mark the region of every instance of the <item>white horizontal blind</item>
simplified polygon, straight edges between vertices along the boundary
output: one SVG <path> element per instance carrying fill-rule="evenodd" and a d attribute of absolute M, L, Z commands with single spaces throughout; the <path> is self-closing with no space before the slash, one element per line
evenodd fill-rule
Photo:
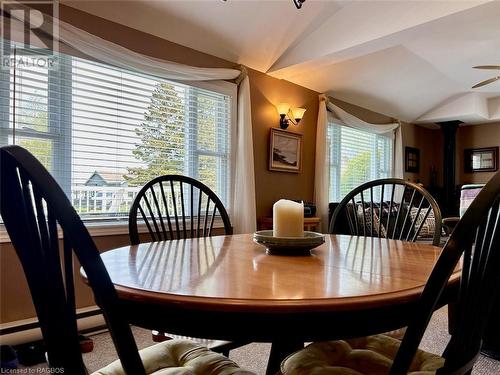
<path fill-rule="evenodd" d="M 58 68 L 54 69 L 12 66 L 10 72 L 1 76 L 3 81 L 8 80 L 8 91 L 4 89 L 0 94 L 4 105 L 2 111 L 8 110 L 8 123 L 2 122 L 0 130 L 0 144 L 17 144 L 27 148 L 49 169 L 69 196 L 80 215 L 85 218 L 107 219 L 125 217 L 138 190 L 148 181 L 163 174 L 179 174 L 191 176 L 207 184 L 221 199 L 227 208 L 230 200 L 231 106 L 232 97 L 226 94 L 168 81 L 154 77 L 75 57 L 60 55 Z M 11 56 L 20 59 L 30 50 L 21 50 L 11 47 Z"/>
<path fill-rule="evenodd" d="M 377 179 L 391 177 L 392 173 L 393 145 L 393 140 L 390 134 L 386 135 L 379 135 L 355 129 L 330 122 L 328 125 L 328 138 L 330 157 L 329 173 L 330 177 L 329 202 L 338 202 L 353 189 L 365 182 Z"/>

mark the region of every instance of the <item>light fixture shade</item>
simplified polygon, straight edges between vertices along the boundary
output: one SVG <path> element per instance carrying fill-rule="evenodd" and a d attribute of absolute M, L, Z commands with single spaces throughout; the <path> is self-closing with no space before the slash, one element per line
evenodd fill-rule
<path fill-rule="evenodd" d="M 303 116 L 306 110 L 305 108 L 293 108 L 292 111 L 294 119 L 298 120 L 302 119 Z"/>
<path fill-rule="evenodd" d="M 280 103 L 276 105 L 277 110 L 280 115 L 286 115 L 288 112 L 290 108 L 290 104 L 288 103 Z"/>

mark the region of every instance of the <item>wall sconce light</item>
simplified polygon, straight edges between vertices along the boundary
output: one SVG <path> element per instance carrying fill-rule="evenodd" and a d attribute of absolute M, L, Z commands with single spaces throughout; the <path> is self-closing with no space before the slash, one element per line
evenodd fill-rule
<path fill-rule="evenodd" d="M 276 107 L 278 112 L 280 116 L 280 128 L 284 129 L 288 128 L 290 122 L 295 125 L 298 125 L 304 114 L 306 110 L 305 108 L 294 108 L 292 109 L 288 103 L 279 103 Z"/>

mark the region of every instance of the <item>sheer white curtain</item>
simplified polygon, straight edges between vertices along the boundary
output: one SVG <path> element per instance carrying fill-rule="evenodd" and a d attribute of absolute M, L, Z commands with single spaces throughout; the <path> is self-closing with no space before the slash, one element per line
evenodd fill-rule
<path fill-rule="evenodd" d="M 156 58 L 138 53 L 89 33 L 57 19 L 44 15 L 43 25 L 41 28 L 49 37 L 54 38 L 96 60 L 123 68 L 147 73 L 170 80 L 183 81 L 200 81 L 235 80 L 238 84 L 237 111 L 238 111 L 236 129 L 234 129 L 236 135 L 233 168 L 232 219 L 235 233 L 243 233 L 254 232 L 256 228 L 255 191 L 251 110 L 249 82 L 245 69 L 211 68 L 203 68 L 185 65 Z M 16 14 L 12 14 L 13 29 L 13 39 L 17 31 L 22 36 L 24 32 L 22 21 L 16 18 Z M 53 35 L 54 23 L 58 28 L 58 35 Z M 24 7 L 22 3 L 18 3 L 17 8 Z"/>
<path fill-rule="evenodd" d="M 328 120 L 327 115 L 327 99 L 326 95 L 322 94 L 319 97 L 319 104 L 316 139 L 315 174 L 315 186 L 314 193 L 317 215 L 321 220 L 321 229 L 323 233 L 327 233 L 329 222 L 328 224 L 329 178 L 329 149 L 327 133 Z"/>
<path fill-rule="evenodd" d="M 229 80 L 236 79 L 242 72 L 238 69 L 216 68 L 200 68 L 176 63 L 141 54 L 114 43 L 101 38 L 48 15 L 43 15 L 43 22 L 39 29 L 51 39 L 67 45 L 84 54 L 105 63 L 131 70 L 135 70 L 171 80 L 184 81 L 196 81 Z M 24 32 L 23 13 L 12 12 L 11 38 L 24 41 Z M 29 9 L 24 3 L 17 2 L 15 9 Z M 55 36 L 53 30 L 58 30 Z"/>
<path fill-rule="evenodd" d="M 233 213 L 232 222 L 235 233 L 253 233 L 256 229 L 256 210 L 255 191 L 254 168 L 253 145 L 250 92 L 250 84 L 249 79 L 246 75 L 239 85 L 238 94 L 238 114 L 236 134 L 236 158 L 234 166 L 234 183 L 232 213 Z"/>

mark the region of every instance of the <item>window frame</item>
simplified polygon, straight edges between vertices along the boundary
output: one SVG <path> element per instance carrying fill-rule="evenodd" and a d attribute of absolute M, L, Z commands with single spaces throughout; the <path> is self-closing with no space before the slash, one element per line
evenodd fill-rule
<path fill-rule="evenodd" d="M 389 169 L 386 170 L 379 168 L 382 158 L 376 158 L 375 162 L 372 159 L 370 164 L 371 174 L 375 170 L 375 179 L 385 178 L 382 171 L 386 171 L 387 177 L 393 176 L 394 162 L 394 150 L 395 146 L 394 141 L 394 134 L 390 135 L 378 134 L 351 127 L 343 123 L 332 116 L 328 116 L 327 123 L 327 151 L 329 156 L 328 159 L 328 194 L 329 202 L 339 202 L 344 198 L 341 194 L 341 158 L 341 147 L 334 147 L 333 142 L 334 135 L 330 136 L 330 131 L 337 132 L 340 143 L 342 140 L 341 133 L 342 127 L 343 127 L 366 133 L 375 136 L 375 142 L 373 142 L 371 146 L 373 151 L 377 150 L 382 137 L 387 138 L 391 141 L 391 150 L 384 149 L 384 154 L 388 154 L 389 158 Z M 333 169 L 336 172 L 334 177 L 331 173 Z M 332 186 L 338 190 L 336 192 L 332 190 Z M 333 162 L 337 160 L 337 164 Z"/>
<path fill-rule="evenodd" d="M 225 207 L 230 218 L 232 217 L 232 204 L 234 196 L 234 168 L 236 160 L 235 153 L 237 142 L 236 136 L 237 108 L 237 96 L 238 88 L 237 84 L 227 81 L 217 80 L 215 81 L 172 81 L 190 86 L 219 93 L 220 94 L 229 96 L 231 98 L 229 124 L 229 157 L 227 169 L 229 178 L 224 184 L 226 191 L 227 203 Z M 200 155 L 217 156 L 220 154 L 198 149 L 196 140 L 192 141 L 196 146 L 194 153 L 198 158 Z M 189 176 L 197 179 L 197 174 Z M 218 176 L 219 182 L 223 182 L 220 180 L 221 176 Z"/>
<path fill-rule="evenodd" d="M 52 151 L 53 157 L 65 161 L 61 175 L 51 172 L 68 196 L 72 202 L 71 186 L 72 182 L 72 152 L 71 148 L 72 138 L 72 101 L 62 109 L 57 95 L 62 95 L 61 88 L 68 90 L 71 96 L 72 85 L 63 86 L 61 82 L 72 82 L 72 71 L 74 58 L 88 60 L 95 63 L 92 59 L 77 57 L 65 54 L 60 54 L 60 69 L 48 70 L 47 96 L 48 126 L 48 132 L 41 132 L 34 130 L 16 129 L 16 135 L 25 136 L 35 139 L 49 139 L 53 141 Z M 190 162 L 192 158 L 197 159 L 201 156 L 213 156 L 218 157 L 218 162 L 227 163 L 224 167 L 224 173 L 217 173 L 217 183 L 224 190 L 218 193 L 226 198 L 226 208 L 230 217 L 232 212 L 236 139 L 237 101 L 237 84 L 227 81 L 186 81 L 170 80 L 147 73 L 138 72 L 159 80 L 187 86 L 186 89 L 197 88 L 213 92 L 230 97 L 230 104 L 228 108 L 228 144 L 218 145 L 218 151 L 211 151 L 200 149 L 197 137 L 188 137 L 186 147 L 191 150 L 186 159 L 184 171 L 188 171 L 188 175 L 194 178 L 198 177 L 196 164 Z M 6 126 L 0 126 L 0 141 L 4 144 L 9 144 L 9 139 L 12 135 L 12 130 L 9 126 L 12 114 L 10 110 L 12 70 L 6 69 L 0 72 L 0 90 L 6 90 L 7 97 L 1 97 L 0 108 L 2 112 L 2 121 L 6 115 Z M 127 221 L 128 215 L 114 218 L 81 218 L 84 222 L 96 235 L 119 234 L 124 234 L 128 233 Z M 0 222 L 0 243 L 9 241 L 4 226 Z M 196 128 L 196 118 L 189 118 L 185 125 Z M 6 50 L 13 51 L 12 44 L 4 41 L 3 45 Z M 66 118 L 70 126 L 59 126 L 62 117 Z M 128 69 L 102 63 L 118 69 Z M 227 146 L 228 152 L 225 160 L 226 152 L 221 151 Z M 220 227 L 216 221 L 215 227 Z M 52 87 L 59 87 L 55 91 Z"/>

